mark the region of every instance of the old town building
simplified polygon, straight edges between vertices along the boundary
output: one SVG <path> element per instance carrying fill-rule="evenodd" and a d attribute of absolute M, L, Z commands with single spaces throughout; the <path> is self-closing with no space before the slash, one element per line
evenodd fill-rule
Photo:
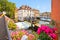
<path fill-rule="evenodd" d="M 50 18 L 51 16 L 51 12 L 44 12 L 42 13 L 41 13 L 40 17 L 45 18 Z"/>
<path fill-rule="evenodd" d="M 17 9 L 18 11 L 17 7 L 15 10 L 14 17 L 14 21 L 17 22 L 18 22 L 18 13 Z"/>
<path fill-rule="evenodd" d="M 40 13 L 39 10 L 35 9 L 32 9 L 32 10 L 34 13 L 34 17 L 40 17 Z"/>
<path fill-rule="evenodd" d="M 22 21 L 24 21 L 26 17 L 27 18 L 31 18 L 34 17 L 32 18 L 37 17 L 39 16 L 39 11 L 35 9 L 33 9 L 30 7 L 26 5 L 22 5 L 18 10 L 18 19 Z"/>

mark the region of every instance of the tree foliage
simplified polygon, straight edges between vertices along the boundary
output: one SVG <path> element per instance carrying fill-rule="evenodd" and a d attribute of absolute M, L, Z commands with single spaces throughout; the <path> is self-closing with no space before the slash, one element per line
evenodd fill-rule
<path fill-rule="evenodd" d="M 3 12 L 1 11 L 6 11 L 6 15 L 11 18 L 15 17 L 14 16 L 16 6 L 15 3 L 10 2 L 7 0 L 0 0 L 0 11 Z"/>

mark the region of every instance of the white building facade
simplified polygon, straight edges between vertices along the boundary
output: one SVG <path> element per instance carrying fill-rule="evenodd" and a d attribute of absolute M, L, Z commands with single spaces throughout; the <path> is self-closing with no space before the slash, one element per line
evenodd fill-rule
<path fill-rule="evenodd" d="M 40 15 L 39 12 L 39 10 L 37 10 L 25 5 L 22 5 L 18 10 L 18 20 L 23 21 L 25 20 L 23 19 L 28 19 L 29 20 L 31 19 L 34 20 L 32 19 Z"/>
<path fill-rule="evenodd" d="M 34 12 L 30 10 L 18 10 L 18 20 L 23 21 L 24 21 L 25 18 L 28 17 L 26 18 L 33 17 L 34 17 Z"/>

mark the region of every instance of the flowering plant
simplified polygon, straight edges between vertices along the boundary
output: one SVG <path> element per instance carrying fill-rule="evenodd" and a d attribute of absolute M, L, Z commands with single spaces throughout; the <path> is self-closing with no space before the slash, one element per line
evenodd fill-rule
<path fill-rule="evenodd" d="M 28 40 L 35 40 L 36 39 L 34 35 L 33 34 L 29 34 L 28 31 L 24 30 L 20 30 L 22 31 L 13 31 L 11 32 L 11 36 L 12 40 L 21 40 L 21 39 L 24 35 L 28 36 Z"/>
<path fill-rule="evenodd" d="M 11 30 L 16 30 L 17 26 L 14 22 L 10 21 L 9 21 L 8 25 L 8 29 Z"/>
<path fill-rule="evenodd" d="M 38 28 L 37 32 L 40 36 L 39 35 L 39 39 L 44 40 L 52 40 L 56 38 L 57 36 L 55 32 L 55 30 L 58 30 L 55 28 L 50 28 L 49 26 L 41 25 L 42 26 Z"/>

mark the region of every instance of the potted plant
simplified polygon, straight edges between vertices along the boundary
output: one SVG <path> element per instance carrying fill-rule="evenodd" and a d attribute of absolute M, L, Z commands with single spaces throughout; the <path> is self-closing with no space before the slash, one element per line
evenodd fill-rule
<path fill-rule="evenodd" d="M 40 25 L 42 26 L 38 28 L 37 33 L 39 36 L 39 38 L 37 39 L 42 40 L 54 40 L 57 36 L 55 32 L 55 29 L 53 28 L 48 27 L 50 26 Z"/>

